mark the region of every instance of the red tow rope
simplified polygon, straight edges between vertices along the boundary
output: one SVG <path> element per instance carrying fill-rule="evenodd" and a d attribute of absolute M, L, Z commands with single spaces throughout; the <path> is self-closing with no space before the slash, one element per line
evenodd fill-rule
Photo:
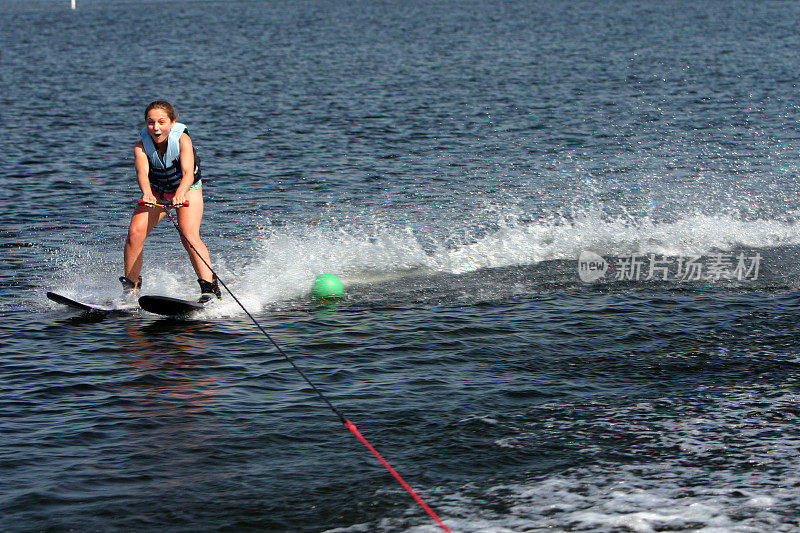
<path fill-rule="evenodd" d="M 252 315 L 219 277 L 208 262 L 199 254 L 191 242 L 186 237 L 168 210 L 172 206 L 160 204 L 147 204 L 141 199 L 138 205 L 146 205 L 164 208 L 167 217 L 173 224 L 181 237 L 189 245 L 217 279 L 218 283 L 225 289 L 244 312 L 284 358 L 300 375 L 337 416 L 340 420 L 370 451 L 394 477 L 411 495 L 415 500 L 437 523 L 446 533 L 453 533 L 440 518 L 397 472 L 361 434 L 353 423 L 348 420 L 314 384 L 284 351 Z M 189 206 L 186 201 L 183 206 Z"/>
<path fill-rule="evenodd" d="M 373 454 L 395 478 L 411 495 L 415 500 L 437 523 L 445 532 L 452 533 L 451 531 L 441 519 L 386 460 L 380 454 L 367 440 L 359 431 L 353 423 L 346 419 L 344 420 L 345 425 Z"/>

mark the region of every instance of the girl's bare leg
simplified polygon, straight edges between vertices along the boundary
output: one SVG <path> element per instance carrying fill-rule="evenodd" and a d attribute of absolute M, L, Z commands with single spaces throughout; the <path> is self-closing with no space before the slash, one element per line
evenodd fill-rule
<path fill-rule="evenodd" d="M 124 251 L 124 264 L 125 276 L 136 284 L 142 268 L 143 256 L 143 249 L 145 240 L 155 226 L 165 215 L 163 209 L 154 207 L 142 206 L 137 206 L 132 216 Z"/>
<path fill-rule="evenodd" d="M 183 244 L 189 255 L 190 259 L 198 278 L 210 282 L 213 278 L 213 273 L 207 264 L 211 264 L 210 256 L 207 248 L 200 237 L 200 226 L 203 214 L 202 186 L 196 189 L 190 189 L 186 196 L 189 203 L 189 207 L 182 207 L 176 210 L 177 214 L 178 224 L 189 244 L 182 238 Z M 193 248 L 189 246 L 190 242 Z M 201 260 L 201 256 L 205 261 Z"/>

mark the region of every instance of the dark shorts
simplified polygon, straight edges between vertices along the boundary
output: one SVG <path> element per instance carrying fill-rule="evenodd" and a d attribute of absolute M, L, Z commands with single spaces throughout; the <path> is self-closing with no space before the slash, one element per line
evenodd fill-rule
<path fill-rule="evenodd" d="M 151 189 L 153 193 L 160 202 L 169 201 L 171 202 L 175 195 L 175 192 L 166 192 L 158 190 L 153 188 Z M 191 186 L 190 189 L 199 189 L 202 185 L 202 180 L 199 180 Z"/>

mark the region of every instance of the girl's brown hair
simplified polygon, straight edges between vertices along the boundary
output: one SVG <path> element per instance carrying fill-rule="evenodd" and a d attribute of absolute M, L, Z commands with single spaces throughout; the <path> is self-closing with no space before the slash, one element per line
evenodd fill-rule
<path fill-rule="evenodd" d="M 169 102 L 162 100 L 157 100 L 150 103 L 147 107 L 145 111 L 145 121 L 149 113 L 153 109 L 160 109 L 164 110 L 172 122 L 176 122 L 178 115 L 174 108 Z"/>

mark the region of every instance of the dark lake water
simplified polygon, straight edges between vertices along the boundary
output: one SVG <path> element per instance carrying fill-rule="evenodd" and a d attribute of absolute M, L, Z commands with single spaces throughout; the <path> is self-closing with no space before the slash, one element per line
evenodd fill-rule
<path fill-rule="evenodd" d="M 124 236 L 138 196 L 132 151 L 148 101 L 167 98 L 188 126 L 203 163 L 205 210 L 203 234 L 220 277 L 292 359 L 455 531 L 494 533 L 540 531 L 795 531 L 800 525 L 800 415 L 798 98 L 800 4 L 793 2 L 520 1 L 366 2 L 80 0 L 73 12 L 68 1 L 0 0 L 0 117 L 3 123 L 0 182 L 0 528 L 6 531 L 183 531 L 434 532 L 440 529 L 354 437 L 259 332 L 229 295 L 186 320 L 141 313 L 104 317 L 76 314 L 45 299 L 46 290 L 97 302 L 118 298 Z M 144 293 L 194 298 L 198 285 L 174 229 L 166 220 L 152 234 L 145 249 Z M 313 278 L 326 271 L 341 276 L 347 291 L 341 302 L 322 304 L 308 297 Z"/>

